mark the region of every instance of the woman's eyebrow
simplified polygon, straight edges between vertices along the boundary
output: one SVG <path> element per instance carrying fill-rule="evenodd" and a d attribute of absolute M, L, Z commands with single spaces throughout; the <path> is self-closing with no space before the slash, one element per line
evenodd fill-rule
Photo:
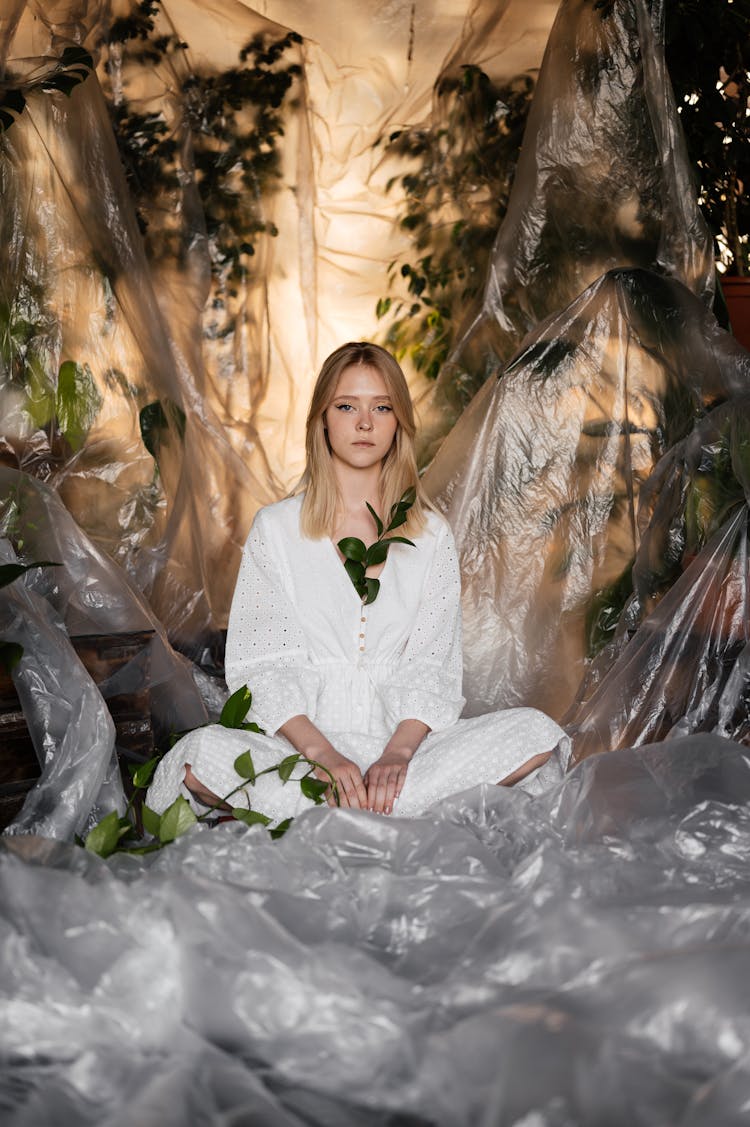
<path fill-rule="evenodd" d="M 333 402 L 343 401 L 347 400 L 363 398 L 370 398 L 374 400 L 378 400 L 390 402 L 392 398 L 388 395 L 370 396 L 366 394 L 363 396 L 356 394 L 350 394 L 346 395 L 335 396 Z"/>

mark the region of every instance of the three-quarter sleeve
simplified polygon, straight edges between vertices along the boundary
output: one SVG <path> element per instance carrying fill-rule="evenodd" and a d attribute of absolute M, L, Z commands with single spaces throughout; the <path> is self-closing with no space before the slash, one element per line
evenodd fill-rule
<path fill-rule="evenodd" d="M 319 688 L 319 675 L 312 667 L 305 638 L 294 607 L 285 586 L 286 566 L 284 547 L 275 541 L 267 528 L 262 510 L 257 515 L 245 546 L 229 616 L 225 661 L 225 678 L 231 693 L 246 684 L 252 693 L 252 717 L 269 735 L 273 735 L 290 718 L 299 714 L 315 718 Z"/>
<path fill-rule="evenodd" d="M 415 623 L 393 678 L 382 686 L 382 697 L 389 723 L 393 728 L 404 719 L 417 719 L 434 731 L 450 727 L 459 717 L 465 702 L 462 692 L 462 661 L 460 596 L 461 592 L 458 558 L 452 534 L 446 523 L 441 521 L 431 565 L 426 574 Z"/>

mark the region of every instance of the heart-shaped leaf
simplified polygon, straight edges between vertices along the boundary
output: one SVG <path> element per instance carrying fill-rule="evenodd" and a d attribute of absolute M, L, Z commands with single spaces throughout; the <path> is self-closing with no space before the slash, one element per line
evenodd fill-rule
<path fill-rule="evenodd" d="M 241 808 L 232 808 L 232 814 L 236 820 L 240 821 L 249 826 L 257 825 L 268 826 L 272 819 L 258 811 Z"/>
<path fill-rule="evenodd" d="M 161 817 L 158 836 L 162 844 L 167 844 L 183 834 L 192 826 L 196 824 L 197 818 L 186 799 L 181 794 L 164 812 Z"/>
<path fill-rule="evenodd" d="M 241 777 L 248 780 L 251 784 L 255 782 L 256 777 L 256 773 L 250 751 L 247 750 L 234 760 L 234 769 Z"/>
<path fill-rule="evenodd" d="M 353 537 L 346 537 L 338 542 L 338 547 L 343 556 L 348 560 L 363 561 L 366 553 L 366 546 L 361 539 Z"/>
<path fill-rule="evenodd" d="M 218 722 L 225 727 L 235 729 L 242 727 L 252 703 L 252 694 L 245 684 L 237 690 L 228 698 L 223 707 Z"/>

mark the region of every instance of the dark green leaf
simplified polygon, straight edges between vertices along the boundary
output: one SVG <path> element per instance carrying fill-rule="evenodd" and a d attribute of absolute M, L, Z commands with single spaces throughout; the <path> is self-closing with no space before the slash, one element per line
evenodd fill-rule
<path fill-rule="evenodd" d="M 249 826 L 257 825 L 261 825 L 265 826 L 269 825 L 272 819 L 258 811 L 234 807 L 232 810 L 232 814 L 236 820 L 240 821 Z"/>
<path fill-rule="evenodd" d="M 324 800 L 324 796 L 330 785 L 326 782 L 308 776 L 300 779 L 300 788 L 303 795 L 308 798 L 313 800 L 317 804 L 321 804 Z"/>
<path fill-rule="evenodd" d="M 181 794 L 164 812 L 161 817 L 158 836 L 162 844 L 167 844 L 183 834 L 192 826 L 196 824 L 197 820 L 196 816 L 186 799 Z"/>
<path fill-rule="evenodd" d="M 286 783 L 289 779 L 295 767 L 302 758 L 300 754 L 296 753 L 286 757 L 278 764 L 277 771 L 282 783 Z"/>
<path fill-rule="evenodd" d="M 383 524 L 380 518 L 368 501 L 366 503 L 367 507 L 375 523 L 378 535 L 378 537 L 381 537 L 383 533 Z"/>
<path fill-rule="evenodd" d="M 160 760 L 161 756 L 157 756 L 140 765 L 129 765 L 128 769 L 130 773 L 135 787 L 139 788 L 143 788 L 147 787 Z"/>
<path fill-rule="evenodd" d="M 8 673 L 12 672 L 23 656 L 23 648 L 20 644 L 11 642 L 0 642 L 0 667 L 4 668 Z"/>
<path fill-rule="evenodd" d="M 344 564 L 345 570 L 356 587 L 364 583 L 365 573 L 365 567 L 364 563 L 351 560 L 346 560 Z"/>
<path fill-rule="evenodd" d="M 224 704 L 219 720 L 220 724 L 225 727 L 235 729 L 242 727 L 252 703 L 252 695 L 246 685 L 241 687 L 232 694 Z"/>
<path fill-rule="evenodd" d="M 364 559 L 366 551 L 366 546 L 362 540 L 354 537 L 346 537 L 338 542 L 338 547 L 344 557 L 348 560 L 352 560 L 360 562 Z"/>
<path fill-rule="evenodd" d="M 256 773 L 250 751 L 248 750 L 237 757 L 234 762 L 234 769 L 241 777 L 248 780 L 251 784 L 255 782 L 256 777 Z"/>
<path fill-rule="evenodd" d="M 289 828 L 293 821 L 293 818 L 289 817 L 281 822 L 269 831 L 270 835 L 273 839 L 277 839 L 283 836 Z"/>
<path fill-rule="evenodd" d="M 56 413 L 60 430 L 73 450 L 79 450 L 102 404 L 102 399 L 88 364 L 81 365 L 71 361 L 66 361 L 61 364 L 58 375 L 56 398 Z"/>
<path fill-rule="evenodd" d="M 402 510 L 397 510 L 390 520 L 386 531 L 389 532 L 405 524 L 408 518 L 408 516 L 406 512 Z"/>
<path fill-rule="evenodd" d="M 161 819 L 161 815 L 157 813 L 144 804 L 141 811 L 143 826 L 147 833 L 155 837 L 159 837 Z"/>
<path fill-rule="evenodd" d="M 23 564 L 13 563 L 0 565 L 0 588 L 9 584 L 26 572 L 35 568 L 49 566 L 62 566 L 58 563 L 49 561 L 40 561 L 27 564 Z"/>
<path fill-rule="evenodd" d="M 111 855 L 117 847 L 122 833 L 122 828 L 120 822 L 120 817 L 117 811 L 112 811 L 101 820 L 87 835 L 85 841 L 85 848 L 89 851 L 105 858 Z"/>
<path fill-rule="evenodd" d="M 365 605 L 369 605 L 374 602 L 377 597 L 380 587 L 380 583 L 378 579 L 371 578 L 367 577 L 365 581 L 366 592 L 364 598 Z"/>
<path fill-rule="evenodd" d="M 258 734 L 265 734 L 265 730 L 260 727 L 254 722 L 245 722 L 240 725 L 241 730 L 247 731 L 254 732 Z"/>
<path fill-rule="evenodd" d="M 388 541 L 384 540 L 378 540 L 369 546 L 364 561 L 366 567 L 375 566 L 385 561 L 388 553 Z"/>
<path fill-rule="evenodd" d="M 399 536 L 392 536 L 387 539 L 386 543 L 402 543 L 411 546 L 415 546 L 414 542 L 409 539 L 405 537 Z"/>

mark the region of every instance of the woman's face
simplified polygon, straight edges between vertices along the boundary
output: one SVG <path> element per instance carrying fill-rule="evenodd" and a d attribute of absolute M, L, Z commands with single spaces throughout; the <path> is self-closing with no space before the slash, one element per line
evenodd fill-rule
<path fill-rule="evenodd" d="M 398 426 L 387 386 L 382 376 L 376 369 L 361 365 L 350 365 L 341 372 L 332 402 L 323 414 L 333 459 L 350 468 L 366 469 L 382 461 L 392 445 Z"/>

